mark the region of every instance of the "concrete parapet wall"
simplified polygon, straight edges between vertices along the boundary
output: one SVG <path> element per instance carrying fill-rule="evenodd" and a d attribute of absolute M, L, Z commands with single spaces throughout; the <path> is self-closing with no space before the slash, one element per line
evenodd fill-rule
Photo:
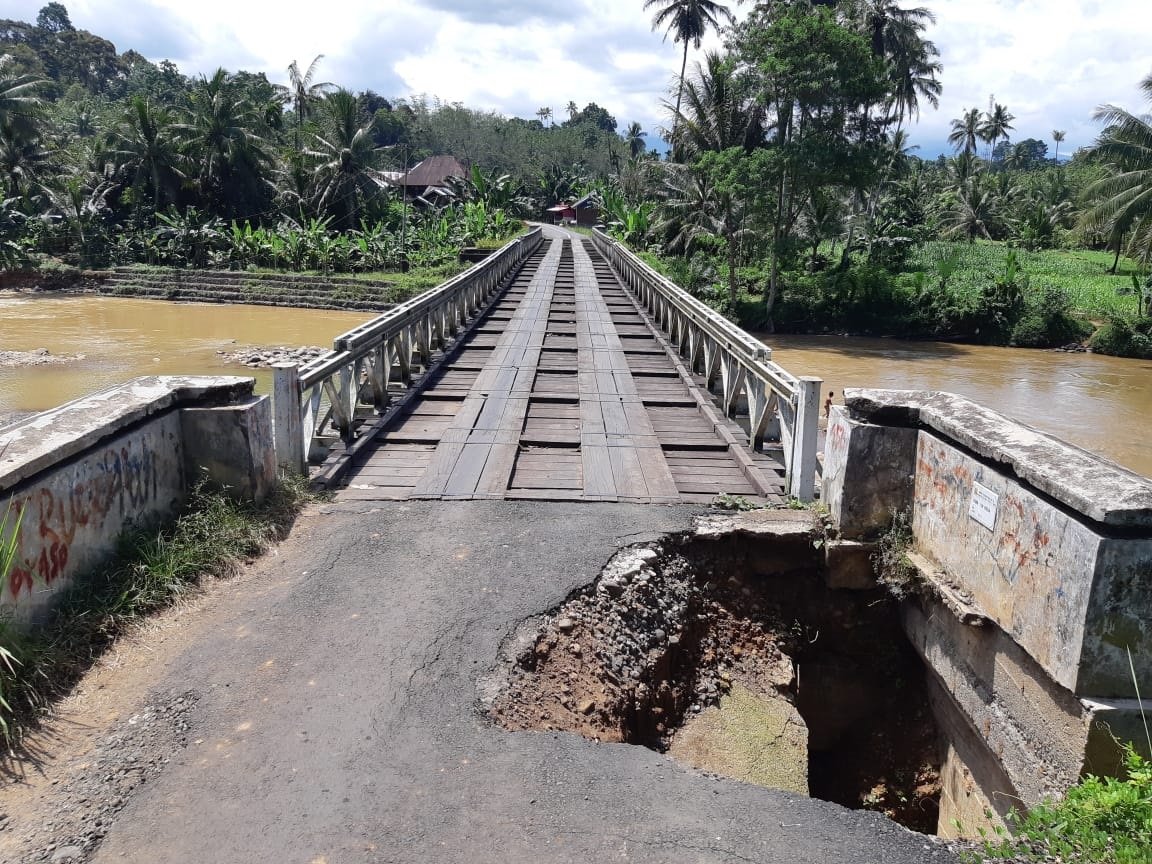
<path fill-rule="evenodd" d="M 1120 767 L 1114 737 L 1135 741 L 1139 711 L 1127 655 L 1130 650 L 1141 685 L 1152 687 L 1152 480 L 952 394 L 848 389 L 844 408 L 833 409 L 825 456 L 825 499 L 843 537 L 855 540 L 875 539 L 891 527 L 894 513 L 910 512 L 914 564 L 943 601 L 926 597 L 906 610 L 905 629 L 927 663 L 935 686 L 934 708 L 947 739 L 944 811 L 965 822 L 991 805 L 994 825 L 1013 803 L 1031 806 L 1048 795 L 1060 794 L 1085 771 L 1110 772 Z"/>
<path fill-rule="evenodd" d="M 189 454 L 216 450 L 218 461 L 207 466 L 209 476 L 250 498 L 263 494 L 275 478 L 268 399 L 252 397 L 253 379 L 231 377 L 147 377 L 87 396 L 0 430 L 0 516 L 10 511 L 8 530 L 18 513 L 20 517 L 16 563 L 0 591 L 0 604 L 21 621 L 30 621 L 49 607 L 54 597 L 77 577 L 98 566 L 111 555 L 124 531 L 171 517 L 184 502 L 196 475 L 185 465 Z M 184 412 L 224 411 L 234 429 L 244 427 L 245 450 L 233 447 L 237 435 L 209 438 L 184 419 Z"/>

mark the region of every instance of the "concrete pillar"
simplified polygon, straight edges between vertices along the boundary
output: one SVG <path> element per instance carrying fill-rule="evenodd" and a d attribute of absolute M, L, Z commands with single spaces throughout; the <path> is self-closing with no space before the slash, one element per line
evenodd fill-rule
<path fill-rule="evenodd" d="M 276 459 L 273 441 L 271 402 L 267 396 L 248 398 L 235 404 L 213 407 L 190 407 L 181 409 L 181 432 L 184 444 L 185 469 L 190 483 L 206 477 L 209 487 L 224 491 L 236 499 L 262 501 L 276 484 Z"/>
<path fill-rule="evenodd" d="M 272 401 L 274 442 L 277 465 L 281 471 L 303 476 L 307 472 L 305 435 L 303 427 L 301 407 L 301 394 L 298 365 L 281 363 L 273 366 L 273 388 Z"/>

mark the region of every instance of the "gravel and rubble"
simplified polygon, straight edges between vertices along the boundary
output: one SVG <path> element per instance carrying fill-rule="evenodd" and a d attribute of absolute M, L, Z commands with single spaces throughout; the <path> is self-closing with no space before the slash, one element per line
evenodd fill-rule
<path fill-rule="evenodd" d="M 19 840 L 20 855 L 12 860 L 23 862 L 85 862 L 94 853 L 134 790 L 160 773 L 176 753 L 186 746 L 191 725 L 190 715 L 199 700 L 194 692 L 178 692 L 154 699 L 138 712 L 123 720 L 93 751 L 74 759 L 74 764 L 65 767 L 42 794 L 46 801 L 42 810 L 47 816 L 33 824 Z M 6 817 L 0 813 L 0 831 L 5 828 Z"/>
<path fill-rule="evenodd" d="M 780 631 L 764 606 L 753 600 L 750 605 L 764 617 L 739 619 L 733 613 L 725 595 L 743 589 L 732 581 L 702 581 L 673 547 L 631 547 L 615 555 L 594 585 L 572 597 L 556 614 L 545 619 L 537 639 L 511 665 L 507 687 L 491 702 L 491 715 L 507 728 L 573 731 L 599 741 L 643 743 L 664 750 L 682 719 L 713 705 L 738 682 L 756 692 L 785 693 L 794 683 L 792 664 L 780 646 Z"/>
<path fill-rule="evenodd" d="M 85 354 L 54 354 L 47 348 L 39 348 L 28 351 L 0 351 L 0 368 L 26 367 L 65 364 L 85 359 Z"/>
<path fill-rule="evenodd" d="M 216 351 L 226 363 L 242 365 L 252 368 L 267 368 L 280 363 L 294 363 L 303 365 L 325 354 L 330 349 L 314 346 L 292 347 L 288 346 L 268 347 L 256 347 L 250 346 L 242 349 L 229 351 L 223 350 Z"/>

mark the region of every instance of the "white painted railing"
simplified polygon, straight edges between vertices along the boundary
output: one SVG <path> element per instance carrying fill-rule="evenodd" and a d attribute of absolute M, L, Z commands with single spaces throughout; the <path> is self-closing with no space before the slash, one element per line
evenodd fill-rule
<path fill-rule="evenodd" d="M 749 444 L 758 449 L 766 442 L 779 442 L 786 470 L 786 492 L 801 501 L 811 501 L 815 496 L 818 426 L 822 378 L 793 376 L 771 360 L 771 349 L 654 270 L 619 243 L 597 229 L 592 239 L 596 248 L 611 265 L 619 278 L 666 332 L 670 342 L 686 360 L 692 371 L 703 375 L 710 389 L 719 384 L 717 395 L 727 416 L 736 416 L 742 400 L 747 407 Z"/>
<path fill-rule="evenodd" d="M 280 364 L 274 368 L 273 408 L 277 459 L 283 469 L 304 474 L 309 459 L 323 460 L 330 444 L 342 439 L 347 445 L 354 440 L 358 412 L 385 411 L 391 398 L 390 387 L 396 381 L 406 388 L 412 384 L 414 364 L 426 368 L 435 349 L 439 348 L 479 311 L 503 282 L 543 241 L 539 227 L 515 239 L 477 265 L 438 286 L 335 338 L 333 350 L 304 365 Z"/>

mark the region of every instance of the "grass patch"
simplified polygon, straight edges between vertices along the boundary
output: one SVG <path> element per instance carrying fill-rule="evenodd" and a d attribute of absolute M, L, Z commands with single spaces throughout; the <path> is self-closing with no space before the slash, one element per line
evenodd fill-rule
<path fill-rule="evenodd" d="M 262 505 L 234 501 L 220 494 L 195 489 L 185 510 L 171 524 L 125 535 L 115 559 L 102 569 L 78 580 L 62 595 L 45 622 L 29 633 L 22 632 L 8 620 L 0 621 L 0 737 L 12 744 L 35 721 L 45 705 L 71 687 L 114 639 L 145 616 L 195 593 L 205 580 L 233 576 L 240 567 L 286 534 L 299 510 L 310 498 L 306 480 L 288 476 Z M 0 542 L 16 533 L 12 528 L 0 532 Z M 10 513 L 6 525 L 13 526 L 16 518 Z M 7 562 L 0 556 L 0 569 Z"/>
<path fill-rule="evenodd" d="M 1132 295 L 1132 277 L 1143 273 L 1136 261 L 1122 257 L 1115 275 L 1110 273 L 1114 257 L 1113 253 L 1084 250 L 1050 250 L 1028 251 L 996 242 L 980 242 L 972 243 L 933 241 L 920 246 L 908 264 L 908 270 L 934 273 L 936 263 L 953 251 L 959 254 L 959 267 L 948 283 L 957 293 L 975 299 L 982 287 L 993 283 L 1003 273 L 1008 252 L 1015 252 L 1022 273 L 1028 275 L 1030 292 L 1052 287 L 1065 291 L 1071 299 L 1074 311 L 1093 318 L 1103 318 L 1115 315 L 1133 315 L 1137 310 L 1136 297 Z"/>

